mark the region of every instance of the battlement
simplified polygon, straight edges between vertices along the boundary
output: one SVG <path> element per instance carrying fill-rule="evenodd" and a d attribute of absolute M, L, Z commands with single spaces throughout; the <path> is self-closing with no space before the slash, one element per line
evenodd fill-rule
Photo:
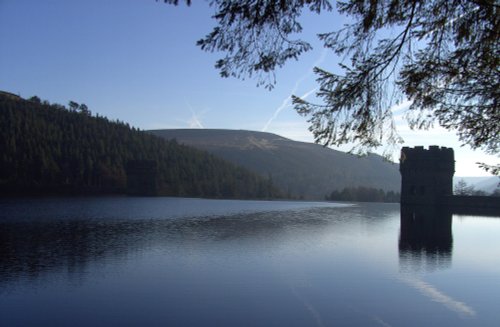
<path fill-rule="evenodd" d="M 425 171 L 429 169 L 454 173 L 454 152 L 452 148 L 434 146 L 430 146 L 428 150 L 422 146 L 418 146 L 413 148 L 407 147 L 403 147 L 401 151 L 400 162 L 400 170 L 401 172 L 409 170 Z"/>
<path fill-rule="evenodd" d="M 451 148 L 445 147 L 441 147 L 436 145 L 432 145 L 427 149 L 423 146 L 415 146 L 414 148 L 408 147 L 403 147 L 401 151 L 411 155 L 418 156 L 426 156 L 430 155 L 441 156 L 446 156 L 453 155 L 453 149 Z"/>

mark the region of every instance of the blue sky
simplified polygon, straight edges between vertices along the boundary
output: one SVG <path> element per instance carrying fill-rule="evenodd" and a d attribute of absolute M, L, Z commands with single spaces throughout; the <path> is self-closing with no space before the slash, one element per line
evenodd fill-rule
<path fill-rule="evenodd" d="M 313 41 L 314 50 L 276 72 L 277 83 L 272 92 L 256 85 L 256 80 L 221 79 L 213 64 L 220 55 L 202 52 L 194 43 L 212 30 L 214 22 L 211 18 L 213 11 L 205 1 L 197 1 L 189 8 L 184 5 L 172 6 L 151 0 L 88 0 L 84 1 L 66 0 L 0 0 L 0 89 L 27 97 L 36 95 L 51 102 L 67 104 L 69 100 L 87 104 L 92 111 L 113 119 L 119 119 L 142 129 L 179 128 L 220 128 L 268 131 L 298 141 L 313 141 L 305 118 L 298 115 L 289 104 L 289 95 L 294 94 L 300 96 L 314 92 L 316 85 L 312 67 L 316 65 L 334 72 L 337 68 L 337 58 L 314 39 L 314 32 L 333 30 L 344 23 L 344 18 L 333 13 L 319 16 L 311 14 L 304 15 L 305 38 Z M 454 134 L 439 129 L 421 132 L 412 131 L 398 118 L 398 124 L 407 146 L 438 144 L 455 148 L 457 176 L 473 176 L 486 175 L 475 165 L 476 161 L 498 162 L 498 158 L 460 146 Z"/>

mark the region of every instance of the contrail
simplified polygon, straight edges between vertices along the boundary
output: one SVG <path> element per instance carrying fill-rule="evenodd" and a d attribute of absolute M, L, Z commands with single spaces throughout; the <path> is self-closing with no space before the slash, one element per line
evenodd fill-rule
<path fill-rule="evenodd" d="M 187 106 L 191 112 L 192 116 L 191 117 L 187 122 L 189 126 L 189 128 L 204 128 L 197 114 L 196 114 L 191 106 L 187 100 L 185 102 Z"/>
<path fill-rule="evenodd" d="M 373 320 L 378 323 L 382 326 L 387 327 L 392 327 L 391 325 L 384 321 L 379 317 L 377 316 L 373 316 Z"/>
<path fill-rule="evenodd" d="M 307 311 L 308 311 L 318 327 L 325 327 L 325 324 L 324 324 L 320 314 L 309 301 L 300 294 L 294 286 L 290 286 L 292 292 L 295 296 L 298 299 L 302 302 Z"/>
<path fill-rule="evenodd" d="M 290 96 L 284 100 L 274 113 L 273 115 L 268 121 L 263 128 L 262 131 L 265 132 L 274 119 L 276 119 L 280 112 L 286 108 L 291 107 L 291 96 Z M 317 90 L 317 88 L 313 88 L 300 97 L 300 98 L 304 100 L 306 98 Z"/>
<path fill-rule="evenodd" d="M 271 117 L 262 129 L 264 133 L 268 128 L 274 119 L 276 119 L 280 112 L 286 108 L 291 106 L 291 96 L 295 94 L 298 88 L 303 81 L 312 75 L 313 71 L 313 68 L 319 66 L 324 60 L 326 56 L 326 49 L 324 49 L 321 54 L 319 58 L 313 63 L 312 67 L 308 70 L 306 74 L 305 74 L 296 81 L 289 95 L 283 100 L 281 105 L 276 109 Z M 305 93 L 301 98 L 302 99 L 306 98 L 311 94 L 316 91 L 317 87 Z"/>
<path fill-rule="evenodd" d="M 399 115 L 405 111 L 413 102 L 413 101 L 406 99 L 406 100 L 394 105 L 389 109 L 393 114 L 394 115 Z"/>
<path fill-rule="evenodd" d="M 314 88 L 310 90 L 300 97 L 303 100 L 307 99 L 306 98 L 317 90 L 317 88 Z"/>
<path fill-rule="evenodd" d="M 426 296 L 433 300 L 434 302 L 441 303 L 449 309 L 458 313 L 462 315 L 474 316 L 476 313 L 473 308 L 462 302 L 456 300 L 440 291 L 433 286 L 423 281 L 416 278 L 407 277 L 403 277 L 401 280 L 412 287 L 416 289 Z"/>

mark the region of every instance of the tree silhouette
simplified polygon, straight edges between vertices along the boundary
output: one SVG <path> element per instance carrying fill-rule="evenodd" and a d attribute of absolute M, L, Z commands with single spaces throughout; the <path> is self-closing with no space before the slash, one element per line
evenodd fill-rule
<path fill-rule="evenodd" d="M 461 196 L 467 195 L 469 196 L 474 194 L 475 191 L 474 186 L 468 184 L 462 179 L 461 179 L 455 184 L 454 189 L 454 194 L 457 195 L 463 195 Z"/>

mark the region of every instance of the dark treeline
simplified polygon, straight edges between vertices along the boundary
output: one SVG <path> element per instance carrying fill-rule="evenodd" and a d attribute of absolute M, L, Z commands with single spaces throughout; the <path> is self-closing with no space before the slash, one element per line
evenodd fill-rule
<path fill-rule="evenodd" d="M 325 200 L 336 201 L 344 201 L 367 202 L 400 202 L 400 193 L 395 192 L 391 191 L 385 192 L 381 189 L 370 188 L 360 186 L 362 187 L 351 187 L 345 188 L 341 191 L 336 190 L 332 191 L 330 195 L 325 196 Z"/>
<path fill-rule="evenodd" d="M 269 180 L 201 151 L 145 133 L 122 122 L 109 120 L 98 115 L 92 116 L 88 106 L 71 101 L 68 107 L 43 101 L 36 97 L 25 100 L 10 93 L 0 92 L 0 194 L 8 195 L 25 194 L 96 194 L 125 193 L 127 183 L 126 166 L 130 160 L 148 160 L 156 162 L 158 169 L 158 183 L 160 194 L 175 196 L 217 197 L 228 198 L 265 198 L 280 197 L 280 193 Z"/>

